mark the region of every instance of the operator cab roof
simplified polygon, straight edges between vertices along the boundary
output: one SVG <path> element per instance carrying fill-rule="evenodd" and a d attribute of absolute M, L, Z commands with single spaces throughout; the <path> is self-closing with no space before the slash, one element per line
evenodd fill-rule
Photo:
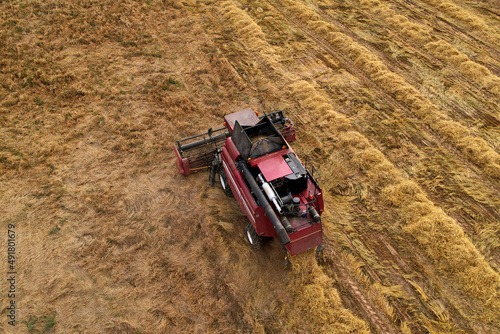
<path fill-rule="evenodd" d="M 242 126 L 252 126 L 258 123 L 259 119 L 256 113 L 251 109 L 248 108 L 228 115 L 224 116 L 224 122 L 226 123 L 230 133 L 232 133 L 235 126 L 236 120 Z"/>

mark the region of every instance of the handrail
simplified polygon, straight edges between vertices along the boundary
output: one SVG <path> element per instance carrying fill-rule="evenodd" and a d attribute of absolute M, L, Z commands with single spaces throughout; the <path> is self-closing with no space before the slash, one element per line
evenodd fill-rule
<path fill-rule="evenodd" d="M 305 167 L 306 169 L 317 184 L 319 184 L 318 179 L 322 177 L 321 176 L 319 172 L 315 167 L 309 157 L 306 157 L 305 160 L 306 160 Z"/>

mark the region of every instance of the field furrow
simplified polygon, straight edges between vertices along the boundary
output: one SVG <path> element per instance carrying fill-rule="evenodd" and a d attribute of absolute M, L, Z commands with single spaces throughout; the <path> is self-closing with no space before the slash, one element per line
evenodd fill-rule
<path fill-rule="evenodd" d="M 421 0 L 425 3 L 457 22 L 461 27 L 460 32 L 465 35 L 471 36 L 471 38 L 477 39 L 464 31 L 465 30 L 470 31 L 470 33 L 479 37 L 484 45 L 490 45 L 498 47 L 500 46 L 500 39 L 499 35 L 500 31 L 497 25 L 499 21 L 489 16 L 487 17 L 488 21 L 485 21 L 483 17 L 477 15 L 466 6 L 462 7 L 451 2 L 447 1 Z M 445 22 L 454 27 L 454 25 L 445 20 Z"/>
<path fill-rule="evenodd" d="M 427 25 L 417 25 L 405 17 L 411 17 L 414 21 L 416 16 L 412 11 L 404 16 L 399 15 L 399 20 L 394 19 L 396 12 L 388 7 L 362 6 L 358 3 L 344 4 L 340 7 L 318 5 L 318 11 L 325 13 L 335 20 L 343 20 L 358 32 L 359 36 L 355 34 L 348 35 L 361 45 L 370 49 L 376 48 L 380 51 L 374 53 L 387 65 L 390 70 L 401 76 L 409 83 L 445 111 L 455 121 L 467 127 L 474 126 L 477 134 L 481 136 L 498 151 L 498 106 L 493 102 L 497 99 L 489 93 L 484 91 L 474 80 L 469 79 L 463 74 L 447 69 L 447 61 L 426 51 L 424 45 L 421 41 L 426 36 L 425 42 L 433 39 L 426 32 L 432 29 Z M 394 62 L 406 64 L 407 69 L 397 71 L 391 66 Z M 388 12 L 394 15 L 376 15 L 379 12 Z M 344 17 L 347 10 L 355 15 Z M 493 63 L 495 58 L 489 57 L 488 64 Z M 377 34 L 367 35 L 368 30 Z M 469 52 L 479 55 L 475 50 Z M 439 35 L 436 31 L 432 36 Z"/>
<path fill-rule="evenodd" d="M 498 164 L 500 157 L 483 139 L 474 136 L 469 129 L 450 119 L 445 112 L 424 97 L 413 87 L 396 74 L 389 71 L 385 65 L 365 48 L 355 43 L 347 36 L 339 32 L 328 32 L 327 23 L 320 20 L 317 14 L 304 4 L 295 2 L 289 4 L 289 8 L 304 19 L 315 23 L 313 30 L 326 39 L 331 46 L 329 52 L 343 52 L 346 56 L 340 56 L 345 59 L 349 56 L 350 70 L 363 78 L 367 78 L 379 87 L 380 93 L 388 95 L 393 99 L 393 103 L 400 103 L 406 106 L 405 110 L 413 116 L 422 120 L 441 137 L 462 152 L 466 158 L 482 166 L 486 174 L 496 177 Z"/>
<path fill-rule="evenodd" d="M 376 142 L 378 148 L 382 150 L 391 162 L 403 169 L 423 187 L 429 197 L 441 203 L 446 212 L 459 221 L 469 236 L 474 240 L 476 245 L 485 251 L 488 259 L 497 268 L 499 251 L 496 244 L 488 243 L 492 234 L 498 235 L 498 210 L 499 204 L 495 194 L 499 191 L 496 182 L 490 182 L 482 177 L 480 172 L 472 177 L 471 172 L 472 166 L 464 167 L 467 163 L 456 158 L 456 151 L 449 147 L 444 146 L 432 133 L 427 133 L 425 124 L 420 124 L 414 120 L 404 118 L 399 111 L 404 108 L 395 100 L 392 107 L 387 108 L 387 100 L 379 101 L 375 92 L 368 94 L 357 86 L 353 89 L 343 86 L 336 88 L 334 78 L 330 82 L 324 74 L 321 85 L 327 89 L 333 99 L 350 100 L 353 96 L 362 101 L 372 101 L 369 106 L 367 102 L 362 105 L 364 112 L 354 111 L 356 115 L 346 114 L 363 132 L 367 136 Z M 349 70 L 351 74 L 364 76 L 354 66 L 346 67 L 350 64 L 341 62 L 343 68 Z M 336 59 L 342 59 L 340 54 L 326 45 L 324 48 Z M 351 109 L 360 108 L 359 102 Z M 377 88 L 367 84 L 368 88 Z M 377 107 L 376 103 L 386 108 Z M 370 110 L 373 105 L 377 110 Z M 484 186 L 485 180 L 488 187 Z"/>
<path fill-rule="evenodd" d="M 338 2 L 323 0 L 140 0 L 0 1 L 0 227 L 16 224 L 18 288 L 16 299 L 19 332 L 158 333 L 500 333 L 500 118 L 497 100 L 500 96 L 499 7 L 493 2 L 457 0 L 353 0 Z M 217 187 L 209 187 L 207 172 L 179 176 L 172 147 L 177 139 L 221 127 L 223 115 L 249 107 L 260 112 L 282 110 L 295 124 L 297 139 L 291 145 L 300 157 L 309 157 L 319 170 L 325 205 L 322 221 L 325 251 L 316 256 L 313 249 L 292 258 L 290 268 L 283 265 L 283 248 L 274 238 L 256 252 L 246 244 L 245 225 L 248 221 L 236 202 Z M 0 332 L 11 333 L 11 325 L 1 320 Z M 8 299 L 2 299 L 2 314 L 8 312 Z M 2 279 L 1 290 L 8 291 L 7 280 Z M 7 265 L 1 265 L 0 274 L 7 276 Z"/>
<path fill-rule="evenodd" d="M 338 125 L 335 130 L 326 124 L 331 124 L 330 122 L 326 123 L 322 121 L 325 117 L 330 118 L 345 119 L 344 117 L 332 111 L 332 107 L 328 105 L 324 97 L 315 92 L 314 88 L 308 84 L 304 83 L 295 83 L 291 85 L 292 89 L 292 93 L 298 101 L 303 101 L 302 110 L 299 114 L 304 124 L 308 124 L 308 122 L 314 119 L 320 124 L 327 127 L 320 132 L 316 131 L 316 136 L 324 136 L 328 138 L 330 136 L 334 133 L 338 133 L 337 138 L 342 143 L 342 131 L 346 131 L 348 131 L 345 128 L 342 130 L 342 126 L 349 128 L 348 124 L 343 121 L 340 123 L 344 125 Z M 348 133 L 353 143 L 351 143 L 353 150 L 349 155 L 359 158 L 355 160 L 361 165 L 363 170 L 371 170 L 371 164 L 381 164 L 387 166 L 384 168 L 393 168 L 391 164 L 386 164 L 382 158 L 375 158 L 381 153 L 376 153 L 377 151 L 365 146 L 364 141 L 356 135 Z M 240 21 L 242 22 L 249 21 L 247 15 L 242 10 L 238 11 L 234 5 L 225 3 L 232 10 L 225 10 L 226 13 L 238 14 L 238 19 L 232 19 L 235 21 Z M 393 180 L 394 184 L 391 185 L 391 181 L 383 187 L 385 189 L 396 189 L 400 189 L 400 187 L 414 187 L 406 184 L 397 178 Z M 272 75 L 271 78 L 281 78 L 282 80 L 286 80 L 287 72 L 290 68 L 290 65 L 287 70 L 281 70 L 281 73 L 277 75 Z M 258 44 L 257 43 L 247 43 L 246 46 L 249 50 L 249 55 L 254 55 L 252 54 L 258 50 L 253 47 Z M 250 36 L 246 36 L 243 32 L 240 42 L 244 44 L 244 40 L 250 40 Z M 343 147 L 340 145 L 335 145 L 336 150 L 347 150 L 349 153 L 349 148 Z M 368 157 L 370 153 L 373 154 L 371 162 L 367 161 L 363 162 L 363 157 Z M 269 86 L 264 79 L 258 78 L 262 86 L 270 87 Z M 363 148 L 359 153 L 354 148 L 358 146 L 364 147 L 367 152 L 363 152 Z M 269 52 L 265 52 L 267 53 L 260 58 L 261 62 L 268 57 Z M 290 80 L 296 79 L 295 76 L 297 72 L 296 70 L 292 72 L 295 74 Z M 279 64 L 281 61 L 273 61 L 274 65 Z M 268 74 L 268 70 L 264 70 L 261 74 Z M 261 67 L 264 69 L 271 67 L 265 65 Z M 420 196 L 413 192 L 416 188 L 412 192 L 413 195 Z M 319 113 L 312 111 L 314 110 L 320 111 Z M 245 23 L 244 25 L 250 25 L 250 23 Z M 258 43 L 259 47 L 260 48 L 262 44 Z M 323 132 L 328 128 L 327 132 Z M 359 145 L 355 143 L 359 141 Z M 341 131 L 340 134 L 336 131 Z M 465 237 L 464 241 L 468 239 Z M 408 201 L 412 202 L 409 198 Z M 376 326 L 373 322 L 372 325 Z M 391 190 L 386 190 L 390 192 Z"/>

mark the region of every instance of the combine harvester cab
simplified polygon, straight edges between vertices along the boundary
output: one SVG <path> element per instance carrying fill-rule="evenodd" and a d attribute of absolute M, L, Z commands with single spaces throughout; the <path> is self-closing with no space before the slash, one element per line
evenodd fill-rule
<path fill-rule="evenodd" d="M 312 164 L 303 165 L 288 143 L 295 140 L 295 131 L 292 122 L 279 111 L 259 117 L 250 108 L 225 116 L 223 128 L 178 141 L 175 147 L 178 168 L 181 174 L 185 175 L 203 168 L 210 168 L 210 181 L 213 186 L 216 170 L 219 175 L 219 180 L 226 195 L 234 196 L 243 212 L 250 219 L 245 229 L 251 247 L 259 250 L 265 237 L 278 237 L 287 254 L 295 255 L 317 246 L 317 251 L 321 251 L 322 237 L 321 215 L 324 209 L 322 193 L 317 180 L 318 173 Z"/>

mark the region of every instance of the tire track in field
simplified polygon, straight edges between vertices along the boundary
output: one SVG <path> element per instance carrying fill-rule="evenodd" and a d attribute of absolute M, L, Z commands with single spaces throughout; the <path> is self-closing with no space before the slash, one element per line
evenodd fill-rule
<path fill-rule="evenodd" d="M 492 73 L 488 68 L 470 59 L 468 55 L 462 52 L 449 42 L 446 41 L 450 39 L 453 41 L 455 37 L 447 38 L 437 38 L 433 36 L 433 29 L 436 24 L 416 23 L 411 20 L 421 20 L 428 22 L 426 18 L 419 17 L 418 14 L 410 15 L 411 21 L 407 16 L 398 14 L 398 11 L 402 12 L 401 8 L 394 10 L 388 5 L 376 0 L 360 0 L 359 5 L 368 10 L 377 18 L 397 32 L 423 48 L 437 58 L 441 58 L 445 62 L 453 65 L 453 69 L 466 76 L 471 80 L 476 82 L 483 88 L 496 96 L 500 96 L 500 79 Z M 492 58 L 492 63 L 497 59 Z M 476 54 L 479 49 L 475 49 Z"/>
<path fill-rule="evenodd" d="M 441 1 L 437 2 L 433 0 L 420 0 L 429 6 L 434 9 L 434 15 L 439 19 L 450 25 L 453 28 L 457 28 L 460 34 L 467 35 L 471 40 L 476 40 L 484 46 L 488 48 L 490 46 L 484 42 L 486 41 L 500 46 L 500 36 L 497 31 L 496 31 L 484 22 L 484 20 L 461 6 L 456 5 L 447 1 Z M 454 24 L 436 14 L 437 13 L 442 13 L 457 21 L 462 25 L 481 37 L 484 41 L 477 38 L 459 28 Z M 414 2 L 411 0 L 405 0 L 403 1 Z"/>
<path fill-rule="evenodd" d="M 444 325 L 449 318 L 462 329 L 472 332 L 473 331 L 461 311 L 457 309 L 453 303 L 447 301 L 444 292 L 432 287 L 430 278 L 421 273 L 425 273 L 429 276 L 430 265 L 427 260 L 419 256 L 412 258 L 408 254 L 418 254 L 417 250 L 406 244 L 403 250 L 396 246 L 405 244 L 403 240 L 398 241 L 375 230 L 370 226 L 368 218 L 370 215 L 365 206 L 357 201 L 353 201 L 353 208 L 362 212 L 358 217 L 356 223 L 349 226 L 357 231 L 356 237 L 377 256 L 375 264 L 392 259 L 393 264 L 380 271 L 381 278 L 369 274 L 373 281 L 383 282 L 389 280 L 393 283 L 403 288 L 407 295 L 403 299 L 395 297 L 390 299 L 391 304 L 397 309 L 400 316 L 394 318 L 398 321 L 406 321 L 410 323 L 415 322 L 421 326 L 411 325 L 412 332 L 420 332 L 427 333 L 426 321 L 420 317 L 415 317 L 416 314 L 425 315 L 426 320 L 441 321 Z M 362 256 L 363 252 L 356 250 L 357 246 L 350 241 L 351 248 L 357 252 L 359 258 L 363 258 L 364 268 L 371 266 Z M 352 232 L 348 233 L 342 230 L 345 239 L 352 238 Z M 435 308 L 436 303 L 444 304 L 444 309 Z M 371 268 L 368 272 L 375 270 Z"/>
<path fill-rule="evenodd" d="M 456 156 L 439 146 L 438 142 L 428 137 L 423 137 L 419 130 L 407 123 L 400 125 L 394 121 L 387 124 L 378 121 L 374 114 L 369 118 L 362 119 L 352 118 L 350 119 L 360 124 L 364 134 L 378 143 L 380 148 L 391 162 L 408 172 L 434 202 L 444 206 L 447 212 L 458 221 L 470 237 L 474 239 L 479 245 L 483 244 L 481 235 L 476 234 L 483 230 L 499 231 L 497 222 L 500 218 L 498 210 L 500 203 L 497 199 L 496 194 L 500 189 L 494 190 L 493 185 L 485 186 L 484 181 L 477 175 L 471 175 L 469 170 L 465 169 L 462 161 L 456 159 Z M 494 262 L 496 268 L 500 267 L 500 248 L 496 247 L 492 249 L 487 247 L 486 255 L 489 260 Z M 395 152 L 402 151 L 406 155 L 418 157 L 419 163 L 417 172 L 413 172 L 415 162 L 411 159 L 403 159 Z M 316 55 L 333 69 L 336 68 L 320 55 Z M 332 96 L 338 96 L 338 92 L 327 92 Z M 360 94 L 353 90 L 352 94 Z M 348 90 L 345 94 L 349 94 Z"/>
<path fill-rule="evenodd" d="M 339 21 L 319 6 L 316 5 L 315 11 L 323 17 L 327 23 L 333 22 L 339 29 L 339 31 L 349 36 L 359 44 L 366 48 L 383 60 L 390 70 L 396 67 L 403 69 L 397 74 L 404 76 L 408 82 L 415 83 L 416 81 L 411 75 L 407 75 L 405 72 L 410 70 L 413 71 L 409 66 L 404 65 L 396 59 L 386 56 L 385 52 L 380 50 L 364 39 L 359 36 L 343 23 Z M 423 58 L 429 61 L 432 66 L 446 66 L 444 62 L 433 55 L 421 53 L 419 50 L 415 50 L 405 39 L 400 39 L 396 32 L 395 36 L 401 44 L 405 45 L 405 49 L 414 50 Z M 468 86 L 475 89 L 476 93 L 484 94 L 480 90 L 481 87 L 478 84 L 467 79 L 465 75 L 458 73 L 457 77 L 461 79 Z M 489 63 L 480 63 L 484 66 L 493 66 L 491 70 L 500 74 L 500 68 Z M 416 20 L 428 22 L 428 19 L 424 17 L 415 17 L 415 15 L 411 15 L 412 19 Z M 360 8 L 358 7 L 355 9 L 368 18 L 372 17 Z M 402 8 L 406 6 L 401 3 Z M 488 97 L 493 97 L 490 93 Z M 436 25 L 427 25 L 432 27 Z M 498 53 L 494 48 L 493 50 Z"/>
<path fill-rule="evenodd" d="M 425 31 L 433 28 L 435 25 L 428 21 L 429 19 L 421 16 L 417 13 L 413 13 L 409 16 L 414 20 L 419 20 L 422 22 L 429 22 L 429 24 L 416 24 L 410 21 L 402 22 L 393 19 L 396 11 L 382 5 L 378 2 L 371 3 L 364 1 L 364 8 L 369 8 L 364 11 L 363 6 L 358 10 L 364 13 L 365 17 L 375 17 L 383 22 L 383 27 L 392 30 L 395 34 L 393 37 L 407 46 L 423 47 L 428 52 L 427 56 L 434 60 L 438 60 L 445 69 L 450 62 L 460 69 L 460 66 L 475 66 L 475 63 L 471 61 L 465 56 L 456 50 L 455 47 L 443 40 L 437 40 Z M 492 82 L 476 82 L 481 78 L 491 80 L 498 79 L 486 73 L 476 78 L 476 74 L 463 70 L 455 71 L 450 79 L 454 82 L 461 81 L 465 84 L 464 86 L 473 90 L 475 98 L 481 97 L 481 105 L 488 105 L 488 102 L 496 100 L 497 96 L 490 91 L 486 91 L 477 85 L 490 85 Z M 486 116 L 480 117 L 487 122 L 493 121 L 492 126 L 496 126 L 498 122 L 496 111 L 498 107 L 494 104 L 490 104 L 490 111 L 475 109 L 474 114 Z M 376 15 L 381 11 L 390 11 L 392 15 Z M 459 112 L 469 118 L 468 113 L 463 111 L 459 108 Z M 457 104 L 453 102 L 451 110 L 455 111 Z M 373 16 L 368 15 L 366 10 L 373 11 Z M 482 65 L 478 65 L 479 67 L 477 73 L 481 73 L 480 69 Z M 427 26 L 427 30 L 422 28 Z M 404 7 L 404 3 L 400 6 Z"/>
<path fill-rule="evenodd" d="M 399 76 L 387 70 L 379 59 L 372 54 L 366 54 L 367 50 L 357 45 L 353 45 L 348 41 L 343 41 L 348 37 L 343 34 L 337 33 L 332 38 L 334 43 L 345 47 L 350 55 L 346 55 L 333 47 L 330 41 L 325 39 L 316 32 L 319 28 L 310 29 L 303 22 L 296 19 L 289 9 L 295 10 L 296 15 L 299 9 L 291 7 L 285 8 L 280 2 L 270 1 L 284 16 L 289 22 L 315 42 L 321 48 L 340 62 L 350 73 L 359 78 L 364 85 L 379 92 L 383 101 L 397 109 L 403 110 L 410 116 L 415 116 L 422 120 L 449 143 L 461 152 L 458 156 L 463 156 L 471 161 L 484 167 L 484 172 L 494 177 L 500 176 L 500 156 L 482 139 L 472 135 L 467 128 L 453 121 L 436 106 L 429 101 Z M 301 7 L 301 16 L 308 20 L 317 15 L 311 9 L 307 14 L 303 14 L 305 9 Z M 391 93 L 390 95 L 381 85 L 387 88 Z M 403 99 L 404 104 L 398 100 Z M 355 61 L 350 59 L 355 56 Z M 321 35 L 325 35 L 322 30 Z"/>
<path fill-rule="evenodd" d="M 494 47 L 490 46 L 485 42 L 467 32 L 462 28 L 451 22 L 447 19 L 439 15 L 439 10 L 432 7 L 434 10 L 417 3 L 416 1 L 408 0 L 396 0 L 399 6 L 398 10 L 406 9 L 412 18 L 417 19 L 421 22 L 434 29 L 434 30 L 451 38 L 458 38 L 471 47 L 474 51 L 481 51 L 483 54 L 486 50 L 489 60 L 499 63 L 498 62 L 500 55 L 500 51 Z M 484 62 L 480 60 L 476 60 L 482 65 L 489 68 L 494 73 L 498 76 L 500 73 L 500 67 L 490 62 Z"/>
<path fill-rule="evenodd" d="M 426 212 L 435 211 L 432 215 L 438 215 L 440 211 L 433 207 L 432 210 L 426 206 L 433 205 L 427 201 L 423 203 L 416 199 L 423 195 L 413 183 L 404 181 L 392 174 L 396 169 L 391 165 L 358 134 L 347 132 L 348 123 L 339 123 L 334 120 L 346 119 L 336 113 L 315 90 L 312 86 L 302 81 L 291 84 L 292 96 L 297 101 L 301 101 L 300 105 L 304 104 L 301 110 L 306 120 L 314 116 L 318 124 L 323 124 L 328 127 L 321 131 L 316 131 L 318 135 L 327 139 L 329 133 L 340 133 L 340 142 L 336 145 L 352 157 L 354 165 L 360 164 L 358 168 L 365 170 L 372 176 L 374 185 L 382 182 L 377 186 L 386 189 L 385 193 L 391 198 L 400 190 L 409 191 L 404 197 L 404 204 L 395 201 L 396 211 L 404 211 L 408 205 L 412 206 L 412 199 L 417 200 L 418 204 L 427 208 Z M 444 216 L 439 218 L 446 226 L 446 230 L 450 232 L 455 244 L 459 244 L 467 248 L 471 246 L 468 241 L 459 231 L 451 220 Z M 261 55 L 253 43 L 246 42 L 250 39 L 243 31 L 237 29 L 236 33 L 242 35 L 236 38 L 247 41 L 243 42 L 252 56 L 263 59 L 267 57 L 270 52 L 265 52 Z M 282 78 L 282 85 L 287 82 L 296 80 L 296 75 L 288 76 L 284 73 L 290 73 L 278 67 L 273 69 L 279 74 L 269 73 L 272 78 L 277 76 Z M 422 233 L 417 230 L 418 222 L 411 222 L 407 228 L 421 243 L 426 232 Z M 239 14 L 243 25 L 247 25 L 251 20 L 245 12 L 237 9 L 234 5 L 230 4 L 233 8 L 233 14 Z M 436 264 L 441 271 L 448 266 L 453 266 L 455 261 L 461 262 L 461 256 L 448 258 L 449 263 Z M 441 252 L 445 246 L 439 242 L 431 247 L 434 251 Z M 468 277 L 461 281 L 463 285 L 461 289 L 467 286 L 469 278 L 474 280 L 472 271 Z M 489 271 L 482 262 L 477 269 Z M 264 78 L 260 78 L 258 82 L 264 85 L 268 83 Z M 436 260 L 430 251 L 426 251 L 428 256 Z M 270 66 L 265 66 L 267 72 Z M 324 123 L 325 119 L 331 122 Z M 385 167 L 379 170 L 380 165 Z M 483 292 L 478 292 L 481 297 Z M 276 60 L 275 65 L 280 63 Z M 317 102 L 313 106 L 313 101 Z M 354 158 L 350 155 L 354 154 Z"/>
<path fill-rule="evenodd" d="M 364 282 L 365 287 L 368 280 L 371 284 L 370 290 L 380 288 L 388 303 L 394 310 L 389 309 L 391 321 L 400 325 L 409 324 L 412 333 L 428 333 L 429 322 L 438 322 L 440 326 L 447 327 L 457 324 L 459 328 L 472 331 L 471 327 L 461 311 L 455 307 L 454 303 L 448 301 L 445 292 L 430 285 L 433 279 L 430 274 L 433 270 L 427 260 L 418 255 L 418 250 L 414 248 L 399 236 L 391 234 L 384 230 L 385 234 L 374 229 L 371 220 L 375 216 L 373 211 L 366 206 L 374 206 L 369 199 L 361 201 L 356 199 L 348 201 L 354 212 L 342 215 L 351 223 L 339 225 L 339 236 L 336 242 L 343 251 L 354 255 L 356 264 L 352 265 L 357 268 L 356 273 L 359 281 Z M 390 263 L 382 268 L 381 263 Z M 357 271 L 364 272 L 365 277 Z"/>
<path fill-rule="evenodd" d="M 392 57 L 387 57 L 385 52 L 378 47 L 375 43 L 370 42 L 360 37 L 344 24 L 336 19 L 324 10 L 318 7 L 317 12 L 329 22 L 334 22 L 335 26 L 343 33 L 347 35 L 383 60 L 390 70 L 405 78 L 406 81 L 417 87 L 420 85 L 414 78 L 418 77 L 416 70 L 405 65 Z M 482 120 L 482 127 L 489 127 L 493 128 L 500 125 L 500 120 L 491 114 L 484 108 L 468 105 L 468 109 L 459 105 L 456 101 L 449 99 L 444 100 L 440 98 L 439 102 L 440 106 L 446 106 L 448 110 L 453 110 L 452 116 L 455 121 L 462 122 L 463 119 L 476 121 Z M 453 80 L 454 82 L 461 81 L 467 93 L 474 92 L 474 97 L 483 96 L 480 101 L 483 106 L 496 99 L 490 93 L 488 97 L 479 88 L 477 84 L 468 80 L 463 74 L 455 73 Z M 425 55 L 419 51 L 413 50 L 421 57 L 426 59 L 432 64 L 430 68 L 435 66 L 444 67 L 445 65 L 442 61 L 429 54 Z M 396 33 L 391 40 L 395 39 L 407 49 L 414 49 L 406 41 L 402 39 Z M 360 8 L 355 9 L 368 18 L 370 17 Z M 464 122 L 467 127 L 471 122 Z M 497 108 L 496 104 L 489 108 Z M 482 133 L 478 133 L 485 139 Z M 406 73 L 411 70 L 411 73 Z"/>
<path fill-rule="evenodd" d="M 380 310 L 372 306 L 371 304 L 356 282 L 350 278 L 349 270 L 345 268 L 348 265 L 334 249 L 333 247 L 328 247 L 325 251 L 324 249 L 325 255 L 318 261 L 324 266 L 336 268 L 335 271 L 344 287 L 339 287 L 343 291 L 350 295 L 348 296 L 342 295 L 345 301 L 366 319 L 370 320 L 371 325 L 375 328 L 377 333 L 397 333 L 398 331 L 380 311 Z M 350 298 L 350 301 L 346 301 L 346 298 Z M 351 302 L 355 300 L 355 304 Z"/>
<path fill-rule="evenodd" d="M 488 1 L 475 0 L 476 4 L 474 7 L 476 10 L 486 12 L 489 16 L 491 13 L 496 20 L 500 22 L 500 13 L 498 7 L 496 10 L 492 8 L 489 8 L 482 6 L 482 2 L 486 2 L 490 4 L 491 5 L 493 5 L 494 4 Z"/>
<path fill-rule="evenodd" d="M 469 194 L 476 194 L 482 198 L 484 193 L 490 193 L 490 198 L 495 199 L 495 192 L 490 189 L 500 191 L 498 186 L 493 182 L 487 182 L 488 186 L 484 186 L 484 178 L 479 178 L 480 172 L 473 180 L 469 175 L 468 192 L 464 190 L 462 184 L 457 182 L 455 176 L 464 164 L 474 171 L 474 167 L 463 160 L 454 159 L 460 156 L 456 151 L 455 155 L 447 153 L 455 150 L 445 145 L 447 150 L 440 149 L 440 140 L 430 134 L 429 143 L 422 139 L 418 129 L 408 124 L 408 128 L 401 126 L 399 131 L 408 132 L 407 139 L 415 145 L 415 155 L 432 157 L 433 155 L 446 156 L 448 160 L 435 165 L 431 165 L 432 169 L 428 173 L 420 172 L 424 179 L 417 180 L 436 203 L 443 202 L 442 197 L 447 204 L 448 211 L 454 209 L 454 203 L 463 203 L 465 210 L 453 215 L 472 238 L 480 229 L 489 230 L 484 225 L 480 225 L 476 220 L 477 216 L 469 217 L 468 212 L 483 216 L 486 221 L 490 222 L 489 227 L 495 231 L 499 231 L 496 222 L 500 216 L 497 209 L 495 209 L 496 205 L 483 199 L 478 200 Z M 361 75 L 368 83 L 372 83 L 365 75 L 346 60 L 342 65 L 354 75 Z M 488 259 L 492 257 L 497 268 L 500 264 L 500 248 L 488 249 Z M 341 55 L 328 46 L 324 46 L 329 53 L 338 60 L 342 60 Z M 380 133 L 376 136 L 382 137 L 387 133 L 381 125 L 373 121 L 373 127 L 381 127 Z M 404 106 L 397 101 L 392 100 L 394 109 L 404 109 Z M 447 180 L 443 188 L 434 178 L 438 177 L 442 180 Z M 293 21 L 299 28 L 307 29 L 301 22 Z M 292 16 L 284 12 L 284 16 L 290 21 Z M 401 164 L 397 159 L 391 161 L 396 164 Z M 465 169 L 461 174 L 465 177 L 467 171 Z M 434 158 L 433 163 L 438 163 Z M 314 40 L 320 42 L 319 38 Z M 312 38 L 317 37 L 311 34 Z"/>
<path fill-rule="evenodd" d="M 402 12 L 406 9 L 410 13 L 406 15 L 418 20 L 423 24 L 432 28 L 434 32 L 437 32 L 447 38 L 441 38 L 452 42 L 455 46 L 459 43 L 456 39 L 469 46 L 470 50 L 475 54 L 473 61 L 488 69 L 496 77 L 500 77 L 500 69 L 498 61 L 500 58 L 500 51 L 468 33 L 448 20 L 439 15 L 438 11 L 432 11 L 422 6 L 411 0 L 399 0 L 397 9 Z M 484 95 L 477 84 L 473 84 L 475 96 Z M 496 95 L 488 94 L 485 98 L 496 100 Z M 486 56 L 486 60 L 480 59 Z M 466 81 L 474 80 L 473 78 Z"/>
<path fill-rule="evenodd" d="M 388 304 L 396 310 L 396 314 L 391 314 L 391 320 L 410 323 L 414 322 L 418 323 L 418 327 L 416 324 L 412 327 L 413 333 L 425 333 L 424 327 L 422 323 L 413 319 L 410 315 L 417 310 L 421 312 L 426 318 L 431 319 L 433 318 L 432 314 L 424 304 L 420 303 L 420 300 L 411 288 L 409 288 L 407 283 L 400 273 L 393 270 L 388 273 L 377 274 L 377 270 L 372 267 L 366 258 L 366 250 L 363 254 L 352 241 L 352 233 L 347 233 L 343 228 L 341 232 L 343 236 L 348 243 L 353 252 L 363 263 L 362 268 L 370 279 L 372 286 L 375 282 L 381 286 L 387 286 L 388 281 L 399 285 L 404 286 L 406 293 L 416 301 L 412 303 L 404 302 L 397 298 L 388 299 Z M 390 253 L 382 249 L 379 244 L 370 242 L 366 236 L 368 234 L 375 236 L 375 240 L 379 242 L 383 240 L 385 249 L 395 249 L 381 235 L 377 235 L 375 231 L 368 229 L 361 231 L 355 226 L 355 228 L 358 233 L 356 236 L 357 240 L 361 241 L 364 247 L 375 250 L 377 256 L 377 260 L 382 261 L 393 258 L 396 263 L 402 268 L 406 268 L 405 272 L 408 274 L 413 273 L 401 258 L 394 256 Z M 385 282 L 381 281 L 383 277 Z"/>
<path fill-rule="evenodd" d="M 383 45 L 379 45 L 368 41 L 360 37 L 344 24 L 336 19 L 324 10 L 318 7 L 317 12 L 329 22 L 334 22 L 341 32 L 347 35 L 379 57 L 390 70 L 405 78 L 406 81 L 417 87 L 421 85 L 417 79 L 419 76 L 416 69 L 404 64 L 393 57 L 388 57 L 383 49 Z M 448 110 L 453 110 L 452 116 L 455 121 L 462 122 L 462 119 L 477 121 L 482 119 L 484 126 L 495 127 L 500 125 L 500 121 L 487 110 L 483 108 L 479 108 L 472 105 L 462 106 L 453 100 L 443 98 L 436 96 L 441 107 L 446 106 Z M 401 39 L 396 32 L 391 38 L 391 42 L 397 41 L 399 45 L 403 45 L 405 50 L 410 54 L 415 54 L 417 59 L 424 59 L 421 65 L 433 70 L 437 67 L 442 68 L 446 66 L 444 62 L 431 54 L 425 54 L 408 43 L 407 39 Z M 481 101 L 482 105 L 486 105 L 494 98 L 491 93 L 483 91 L 479 85 L 460 73 L 454 73 L 452 78 L 453 82 L 462 82 L 462 86 L 466 87 L 467 92 L 474 91 L 474 98 L 481 96 Z M 368 14 L 360 8 L 354 9 L 363 14 L 365 17 L 370 18 Z M 495 105 L 489 108 L 498 107 Z M 383 28 L 387 29 L 386 24 Z"/>

